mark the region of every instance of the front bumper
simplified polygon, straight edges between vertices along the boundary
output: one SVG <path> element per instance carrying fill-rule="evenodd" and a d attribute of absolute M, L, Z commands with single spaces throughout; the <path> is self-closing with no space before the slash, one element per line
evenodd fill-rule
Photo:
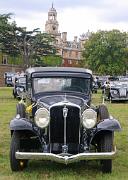
<path fill-rule="evenodd" d="M 115 157 L 116 153 L 116 146 L 112 152 L 104 152 L 88 153 L 80 153 L 75 155 L 63 154 L 44 153 L 25 152 L 16 152 L 15 157 L 16 155 L 16 159 L 28 159 L 45 160 L 49 160 L 54 161 L 59 163 L 68 164 L 76 162 L 83 160 L 98 160 L 109 159 L 113 159 Z"/>
<path fill-rule="evenodd" d="M 111 100 L 114 101 L 128 101 L 128 97 L 112 97 Z"/>

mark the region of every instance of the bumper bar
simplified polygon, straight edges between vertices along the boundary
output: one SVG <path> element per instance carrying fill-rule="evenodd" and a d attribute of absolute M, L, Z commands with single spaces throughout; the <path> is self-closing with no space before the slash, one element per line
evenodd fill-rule
<path fill-rule="evenodd" d="M 113 159 L 115 157 L 116 153 L 116 148 L 115 146 L 114 151 L 110 152 L 104 152 L 88 153 L 81 153 L 74 155 L 69 155 L 71 156 L 65 154 L 65 155 L 49 153 L 42 153 L 26 152 L 16 152 L 15 157 L 16 155 L 16 159 L 28 159 L 45 160 L 49 160 L 54 161 L 60 163 L 67 164 L 77 162 L 83 160 L 95 160 L 102 159 L 100 160 L 107 159 Z"/>

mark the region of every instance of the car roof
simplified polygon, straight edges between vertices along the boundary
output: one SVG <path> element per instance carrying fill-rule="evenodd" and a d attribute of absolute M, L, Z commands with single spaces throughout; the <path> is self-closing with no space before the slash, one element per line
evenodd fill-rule
<path fill-rule="evenodd" d="M 89 69 L 82 68 L 68 67 L 34 67 L 26 69 L 26 74 L 31 74 L 35 72 L 69 72 L 74 73 L 72 72 L 77 73 L 87 73 L 92 75 L 92 71 Z"/>

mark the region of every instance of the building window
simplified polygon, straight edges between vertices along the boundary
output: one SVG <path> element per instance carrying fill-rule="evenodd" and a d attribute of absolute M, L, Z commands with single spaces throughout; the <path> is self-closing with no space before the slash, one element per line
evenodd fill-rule
<path fill-rule="evenodd" d="M 69 57 L 73 56 L 72 55 L 72 51 L 69 51 Z"/>
<path fill-rule="evenodd" d="M 72 64 L 72 60 L 68 60 L 68 64 L 72 65 L 70 64 Z"/>
<path fill-rule="evenodd" d="M 7 64 L 8 59 L 7 61 L 7 55 L 3 55 L 2 60 L 2 64 Z"/>
<path fill-rule="evenodd" d="M 78 52 L 76 50 L 76 59 L 78 56 Z"/>
<path fill-rule="evenodd" d="M 66 63 L 65 62 L 64 58 L 63 60 L 62 58 L 62 64 Z"/>
<path fill-rule="evenodd" d="M 76 61 L 76 65 L 78 65 L 78 61 Z"/>

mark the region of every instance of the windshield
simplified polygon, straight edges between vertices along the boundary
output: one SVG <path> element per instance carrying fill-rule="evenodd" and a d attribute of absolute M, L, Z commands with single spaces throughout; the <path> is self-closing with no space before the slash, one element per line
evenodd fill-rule
<path fill-rule="evenodd" d="M 21 77 L 18 79 L 18 83 L 23 84 L 27 83 L 26 82 L 26 78 L 25 77 Z"/>
<path fill-rule="evenodd" d="M 110 86 L 113 87 L 121 87 L 119 88 L 123 87 L 121 88 L 125 87 L 123 88 L 128 88 L 128 83 L 124 81 L 114 81 L 110 83 Z"/>
<path fill-rule="evenodd" d="M 49 77 L 51 78 L 47 77 L 49 78 L 34 78 L 33 81 L 34 93 L 46 92 L 63 91 L 61 92 L 68 91 L 72 91 L 86 93 L 86 95 L 89 91 L 90 87 L 90 79 L 81 78 L 71 77 Z"/>

